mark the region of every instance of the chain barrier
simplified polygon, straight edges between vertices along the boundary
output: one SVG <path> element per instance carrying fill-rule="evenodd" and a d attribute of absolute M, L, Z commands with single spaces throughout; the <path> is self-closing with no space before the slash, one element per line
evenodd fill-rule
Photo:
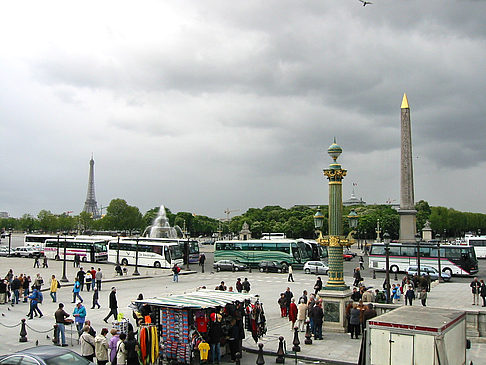
<path fill-rule="evenodd" d="M 1 326 L 8 328 L 14 328 L 22 324 L 20 322 L 16 324 L 11 326 L 6 325 L 2 323 L 0 323 Z"/>
<path fill-rule="evenodd" d="M 26 327 L 27 327 L 33 331 L 39 333 L 45 333 L 52 332 L 52 328 L 49 329 L 44 331 L 40 331 L 35 329 L 31 327 L 27 324 L 26 323 Z"/>

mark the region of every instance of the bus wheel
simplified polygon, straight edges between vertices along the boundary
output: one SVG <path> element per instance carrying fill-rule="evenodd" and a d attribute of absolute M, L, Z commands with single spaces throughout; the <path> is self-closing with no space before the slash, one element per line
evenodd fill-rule
<path fill-rule="evenodd" d="M 121 263 L 123 266 L 127 266 L 128 265 L 128 261 L 125 257 L 124 259 L 122 259 Z"/>
<path fill-rule="evenodd" d="M 288 267 L 287 263 L 283 262 L 285 263 L 282 263 L 282 272 L 286 272 L 288 271 Z"/>
<path fill-rule="evenodd" d="M 452 270 L 450 268 L 446 268 L 442 270 L 443 272 L 449 274 L 450 277 L 452 277 Z M 446 281 L 445 279 L 444 281 Z"/>
<path fill-rule="evenodd" d="M 161 268 L 161 265 L 159 261 L 155 261 L 154 263 L 154 267 L 157 268 Z"/>
<path fill-rule="evenodd" d="M 56 261 L 60 261 L 60 259 L 59 255 L 56 255 L 55 258 Z"/>
<path fill-rule="evenodd" d="M 400 272 L 399 271 L 399 270 L 398 266 L 394 265 L 393 264 L 390 268 L 391 272 L 396 273 Z"/>

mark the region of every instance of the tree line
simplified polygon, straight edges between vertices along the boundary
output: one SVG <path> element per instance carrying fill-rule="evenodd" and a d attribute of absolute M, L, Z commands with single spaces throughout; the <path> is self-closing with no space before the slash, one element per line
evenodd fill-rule
<path fill-rule="evenodd" d="M 211 236 L 216 233 L 223 235 L 237 235 L 245 222 L 249 225 L 253 238 L 260 238 L 264 232 L 283 232 L 290 238 L 315 238 L 314 217 L 317 209 L 306 206 L 295 206 L 288 209 L 277 206 L 267 206 L 262 208 L 250 208 L 244 214 L 234 217 L 227 222 L 205 216 L 184 212 L 172 213 L 170 209 L 166 208 L 167 217 L 171 226 L 177 225 L 185 230 L 190 237 Z M 158 213 L 160 207 L 155 207 L 142 214 L 137 206 L 131 206 L 123 199 L 118 198 L 111 201 L 104 216 L 99 219 L 93 219 L 89 213 L 83 212 L 76 216 L 65 214 L 55 214 L 47 210 L 41 210 L 36 217 L 26 213 L 21 218 L 0 218 L 0 229 L 30 232 L 43 232 L 47 233 L 64 232 L 114 231 L 143 233 L 146 228 L 151 225 Z M 461 212 L 451 208 L 439 207 L 432 207 L 425 201 L 421 200 L 415 206 L 417 213 L 417 229 L 420 233 L 426 221 L 429 221 L 434 234 L 443 237 L 462 237 L 469 232 L 486 232 L 486 214 L 466 212 Z M 387 232 L 393 240 L 399 238 L 399 213 L 389 205 L 363 205 L 343 208 L 343 227 L 345 236 L 350 230 L 347 217 L 353 208 L 359 216 L 355 237 L 363 239 L 375 239 L 377 224 L 379 219 L 381 234 Z M 328 206 L 322 205 L 319 209 L 324 216 L 323 233 L 327 235 Z"/>

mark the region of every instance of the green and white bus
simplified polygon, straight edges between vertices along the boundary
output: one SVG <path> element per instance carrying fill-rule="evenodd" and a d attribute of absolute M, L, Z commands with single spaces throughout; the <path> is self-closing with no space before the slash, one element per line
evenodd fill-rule
<path fill-rule="evenodd" d="M 288 239 L 280 239 L 276 240 L 239 240 L 217 241 L 215 244 L 214 258 L 215 262 L 219 260 L 234 260 L 250 266 L 256 266 L 263 261 L 276 261 L 282 264 L 285 272 L 289 265 L 297 269 L 301 269 L 306 262 L 312 259 L 312 250 L 305 240 L 301 239 L 296 240 Z"/>

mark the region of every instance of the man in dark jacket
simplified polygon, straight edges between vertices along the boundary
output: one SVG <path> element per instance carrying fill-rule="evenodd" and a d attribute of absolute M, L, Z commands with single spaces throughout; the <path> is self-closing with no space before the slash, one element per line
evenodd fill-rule
<path fill-rule="evenodd" d="M 78 277 L 78 280 L 80 284 L 80 291 L 83 291 L 83 289 L 85 281 L 85 277 L 86 273 L 83 269 L 83 267 L 81 267 L 76 276 Z"/>
<path fill-rule="evenodd" d="M 105 323 L 109 323 L 107 321 L 109 317 L 113 314 L 115 322 L 117 320 L 118 314 L 117 307 L 118 309 L 117 303 L 116 292 L 116 288 L 114 287 L 113 286 L 109 297 L 109 303 L 110 311 L 108 315 L 104 318 Z"/>
<path fill-rule="evenodd" d="M 377 313 L 375 309 L 374 308 L 373 304 L 369 303 L 363 313 L 363 323 L 362 329 L 364 333 L 364 329 L 365 331 L 367 321 L 377 316 Z"/>
<path fill-rule="evenodd" d="M 319 300 L 313 307 L 311 311 L 311 315 L 313 323 L 314 331 L 314 339 L 317 340 L 322 340 L 322 331 L 323 317 L 324 315 L 321 303 Z"/>
<path fill-rule="evenodd" d="M 248 278 L 245 278 L 242 284 L 243 290 L 244 292 L 248 293 L 250 292 L 250 288 L 251 286 L 248 280 Z"/>
<path fill-rule="evenodd" d="M 477 277 L 475 277 L 473 281 L 470 284 L 471 289 L 472 291 L 473 301 L 473 305 L 479 305 L 479 297 L 481 285 L 481 283 L 479 282 Z"/>
<path fill-rule="evenodd" d="M 12 296 L 12 306 L 13 304 L 17 304 L 19 303 L 19 299 L 20 293 L 21 283 L 18 277 L 16 276 L 15 276 L 11 284 Z"/>
<path fill-rule="evenodd" d="M 212 364 L 219 364 L 221 360 L 220 343 L 222 336 L 221 319 L 221 315 L 212 312 L 211 317 L 211 321 L 209 327 L 209 343 L 211 348 Z"/>

